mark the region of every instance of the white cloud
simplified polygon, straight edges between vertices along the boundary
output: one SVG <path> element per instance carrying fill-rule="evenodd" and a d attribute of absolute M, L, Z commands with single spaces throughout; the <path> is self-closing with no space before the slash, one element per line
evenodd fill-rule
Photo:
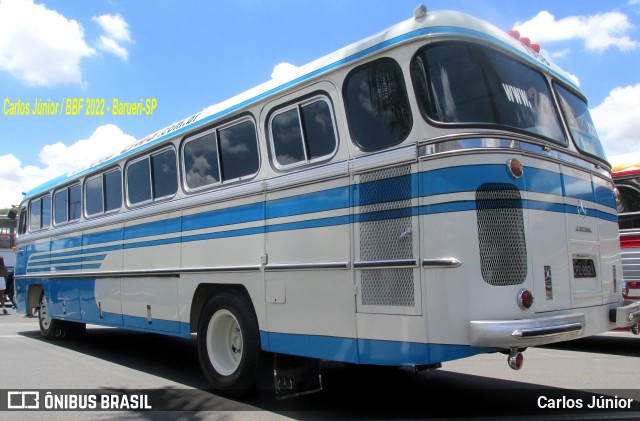
<path fill-rule="evenodd" d="M 128 23 L 124 19 L 121 15 L 118 14 L 114 15 L 106 14 L 91 18 L 104 30 L 105 34 L 99 38 L 97 45 L 98 48 L 104 51 L 114 54 L 123 60 L 127 60 L 129 52 L 120 44 L 124 42 L 131 42 L 131 37 Z"/>
<path fill-rule="evenodd" d="M 289 63 L 284 62 L 276 65 L 272 71 L 271 78 L 275 80 L 279 80 L 288 79 L 299 70 L 299 68 Z"/>
<path fill-rule="evenodd" d="M 107 52 L 111 53 L 115 55 L 123 60 L 128 60 L 128 51 L 123 47 L 114 39 L 103 36 L 101 36 L 96 46 L 100 49 Z"/>
<path fill-rule="evenodd" d="M 41 86 L 48 86 L 60 84 L 71 84 L 84 85 L 80 68 L 80 60 L 95 55 L 95 50 L 88 46 L 84 40 L 83 28 L 77 21 L 68 19 L 55 11 L 47 9 L 44 5 L 34 4 L 33 0 L 1 0 L 0 5 L 0 68 L 30 85 Z"/>
<path fill-rule="evenodd" d="M 529 37 L 532 41 L 540 44 L 578 39 L 583 41 L 586 49 L 590 51 L 601 52 L 609 48 L 617 48 L 622 51 L 629 51 L 638 47 L 640 43 L 630 38 L 627 34 L 633 27 L 626 15 L 616 11 L 586 16 L 571 16 L 558 20 L 549 11 L 541 11 L 533 18 L 525 22 L 518 22 L 514 27 L 523 36 Z"/>
<path fill-rule="evenodd" d="M 23 193 L 51 179 L 78 168 L 85 166 L 94 161 L 119 152 L 135 141 L 134 137 L 126 134 L 118 127 L 112 124 L 108 124 L 99 127 L 86 139 L 79 140 L 69 146 L 59 142 L 44 147 L 39 154 L 43 166 L 23 166 L 20 160 L 11 154 L 0 156 L 0 208 L 16 205 L 22 200 Z"/>
<path fill-rule="evenodd" d="M 640 128 L 640 84 L 633 85 L 635 86 L 620 87 L 613 89 L 602 103 L 591 110 L 591 114 L 607 155 L 611 158 L 640 151 L 640 139 L 638 135 Z"/>
<path fill-rule="evenodd" d="M 118 14 L 114 15 L 106 14 L 97 17 L 93 17 L 92 20 L 98 23 L 110 38 L 121 41 L 131 41 L 130 33 L 128 23 Z"/>

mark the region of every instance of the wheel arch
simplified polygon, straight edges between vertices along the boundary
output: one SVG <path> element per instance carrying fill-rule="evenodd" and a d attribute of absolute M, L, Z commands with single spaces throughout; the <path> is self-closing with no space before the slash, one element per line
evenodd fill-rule
<path fill-rule="evenodd" d="M 257 316 L 255 306 L 247 289 L 243 285 L 237 284 L 200 284 L 196 289 L 193 296 L 190 315 L 190 333 L 194 333 L 197 332 L 201 314 L 205 306 L 212 296 L 219 293 L 226 292 L 238 294 L 249 303 L 251 304 L 251 309 L 257 321 Z"/>
<path fill-rule="evenodd" d="M 28 292 L 26 298 L 26 314 L 33 315 L 30 310 L 37 307 L 41 304 L 40 303 L 41 296 L 44 291 L 44 287 L 39 284 L 34 284 L 29 286 Z"/>

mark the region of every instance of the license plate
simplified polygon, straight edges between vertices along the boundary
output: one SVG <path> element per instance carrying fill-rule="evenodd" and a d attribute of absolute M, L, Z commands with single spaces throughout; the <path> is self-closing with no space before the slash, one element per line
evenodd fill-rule
<path fill-rule="evenodd" d="M 596 277 L 596 272 L 594 263 L 592 259 L 573 259 L 573 264 L 574 278 L 591 278 Z"/>

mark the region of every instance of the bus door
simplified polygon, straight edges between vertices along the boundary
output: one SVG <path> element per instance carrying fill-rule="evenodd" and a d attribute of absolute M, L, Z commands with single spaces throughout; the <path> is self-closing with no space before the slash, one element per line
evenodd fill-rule
<path fill-rule="evenodd" d="M 600 256 L 604 254 L 600 247 L 600 235 L 598 223 L 598 213 L 594 188 L 594 180 L 591 175 L 585 171 L 569 167 L 563 165 L 562 172 L 565 194 L 565 211 L 569 259 L 569 276 L 571 287 L 573 308 L 603 304 L 602 285 L 602 279 L 612 277 L 607 271 L 611 270 L 611 262 L 601 261 Z"/>
<path fill-rule="evenodd" d="M 376 339 L 389 339 L 406 342 L 424 342 L 426 333 L 420 317 L 411 317 L 422 315 L 422 297 L 419 264 L 419 234 L 417 196 L 417 176 L 414 172 L 415 165 L 408 163 L 402 165 L 364 170 L 355 175 L 352 201 L 354 205 L 354 263 L 356 290 L 357 329 L 359 338 Z M 360 363 L 367 363 L 367 358 L 374 352 L 379 360 L 381 354 L 371 347 L 374 342 L 361 341 L 359 343 Z M 356 160 L 354 167 L 360 166 Z"/>

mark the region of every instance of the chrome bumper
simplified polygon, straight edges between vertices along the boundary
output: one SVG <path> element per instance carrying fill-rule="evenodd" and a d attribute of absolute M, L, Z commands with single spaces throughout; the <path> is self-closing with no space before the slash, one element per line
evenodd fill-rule
<path fill-rule="evenodd" d="M 611 309 L 609 315 L 610 321 L 616 324 L 616 328 L 629 327 L 638 324 L 640 321 L 640 303 L 638 302 L 625 301 L 622 307 L 618 307 L 614 309 Z"/>
<path fill-rule="evenodd" d="M 575 339 L 581 336 L 586 326 L 586 316 L 580 312 L 565 315 L 553 316 L 532 319 L 512 320 L 484 321 L 470 321 L 470 345 L 477 346 L 504 348 L 515 348 L 540 345 Z M 609 309 L 609 322 L 616 324 L 610 328 L 627 327 L 640 323 L 640 303 L 625 301 L 621 306 Z"/>
<path fill-rule="evenodd" d="M 575 339 L 579 337 L 585 326 L 586 320 L 584 314 L 575 313 L 575 314 L 529 319 L 501 321 L 470 321 L 470 341 L 472 346 L 479 346 L 503 348 L 523 347 L 539 345 Z"/>

